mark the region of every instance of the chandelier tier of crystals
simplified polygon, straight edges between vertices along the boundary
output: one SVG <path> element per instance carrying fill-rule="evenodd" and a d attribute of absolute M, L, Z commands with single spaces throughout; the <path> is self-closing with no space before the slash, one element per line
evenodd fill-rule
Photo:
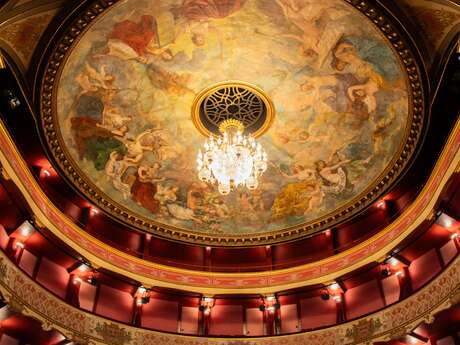
<path fill-rule="evenodd" d="M 227 119 L 219 125 L 220 136 L 211 135 L 205 143 L 203 152 L 199 151 L 197 159 L 198 176 L 201 181 L 212 184 L 217 184 L 219 193 L 223 195 L 227 195 L 233 190 L 239 186 L 244 186 L 251 190 L 257 189 L 259 182 L 259 177 L 264 173 L 267 168 L 267 155 L 260 143 L 256 143 L 255 139 L 250 136 L 243 135 L 244 125 L 239 121 L 235 119 Z"/>

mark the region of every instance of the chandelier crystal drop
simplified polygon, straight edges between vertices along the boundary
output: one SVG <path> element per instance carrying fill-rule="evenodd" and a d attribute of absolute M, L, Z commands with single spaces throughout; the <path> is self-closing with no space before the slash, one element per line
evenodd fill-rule
<path fill-rule="evenodd" d="M 219 193 L 223 195 L 227 195 L 238 186 L 246 186 L 249 190 L 253 190 L 257 188 L 259 183 L 258 178 L 264 173 L 267 168 L 267 155 L 260 144 L 255 141 L 253 137 L 243 135 L 244 126 L 241 122 L 233 119 L 229 119 L 222 122 L 219 127 L 219 131 L 223 134 L 217 137 L 211 135 L 204 145 L 203 152 L 199 151 L 197 158 L 198 177 L 201 181 L 212 184 L 217 184 Z"/>

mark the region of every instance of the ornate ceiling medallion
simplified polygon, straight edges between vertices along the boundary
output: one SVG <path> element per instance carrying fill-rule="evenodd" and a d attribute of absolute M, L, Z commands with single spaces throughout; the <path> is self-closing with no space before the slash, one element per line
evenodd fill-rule
<path fill-rule="evenodd" d="M 370 1 L 332 0 L 325 2 L 306 0 L 294 6 L 285 1 L 254 0 L 217 2 L 210 1 L 129 0 L 120 2 L 95 1 L 84 9 L 57 38 L 44 61 L 42 82 L 39 86 L 43 137 L 58 168 L 83 194 L 111 216 L 135 228 L 175 240 L 210 245 L 246 246 L 293 240 L 328 228 L 360 212 L 383 194 L 401 174 L 414 154 L 425 124 L 425 94 L 418 59 L 406 42 L 409 38 L 397 20 Z M 267 168 L 254 191 L 240 190 L 225 196 L 197 179 L 196 156 L 203 139 L 196 135 L 196 128 L 205 136 L 218 133 L 219 123 L 229 119 L 237 120 L 263 145 L 268 157 Z M 215 84 L 222 79 L 248 81 L 259 86 L 238 82 Z"/>
<path fill-rule="evenodd" d="M 266 132 L 270 127 L 274 120 L 275 110 L 273 104 L 268 95 L 255 85 L 238 81 L 227 81 L 216 84 L 201 91 L 194 100 L 192 107 L 192 119 L 194 124 L 197 128 L 206 138 L 212 134 L 217 135 L 221 134 L 219 127 L 223 121 L 231 119 L 238 120 L 244 127 L 243 134 L 251 134 L 252 138 L 257 138 Z"/>

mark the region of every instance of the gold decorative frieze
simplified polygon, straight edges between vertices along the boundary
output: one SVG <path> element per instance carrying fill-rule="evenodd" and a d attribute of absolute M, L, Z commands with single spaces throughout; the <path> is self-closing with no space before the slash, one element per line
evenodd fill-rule
<path fill-rule="evenodd" d="M 451 264 L 432 281 L 416 293 L 404 300 L 366 317 L 340 325 L 313 331 L 278 337 L 238 338 L 231 339 L 194 337 L 164 333 L 139 328 L 108 320 L 69 305 L 33 281 L 26 275 L 0 251 L 0 258 L 5 276 L 0 276 L 0 292 L 8 303 L 19 304 L 27 308 L 27 315 L 41 321 L 47 329 L 55 329 L 80 344 L 133 345 L 229 345 L 276 345 L 281 342 L 286 345 L 297 345 L 301 344 L 322 345 L 371 344 L 375 342 L 400 338 L 424 321 L 432 319 L 437 313 L 451 306 L 451 302 L 455 302 L 460 290 L 460 257 L 455 258 Z"/>

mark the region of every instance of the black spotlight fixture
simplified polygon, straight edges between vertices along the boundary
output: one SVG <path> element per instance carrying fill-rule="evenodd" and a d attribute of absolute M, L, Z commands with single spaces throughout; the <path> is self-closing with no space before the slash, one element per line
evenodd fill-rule
<path fill-rule="evenodd" d="M 3 96 L 6 101 L 8 105 L 12 110 L 20 106 L 21 104 L 20 100 L 18 98 L 14 93 L 12 90 L 6 89 L 7 90 L 3 90 Z"/>
<path fill-rule="evenodd" d="M 141 304 L 148 304 L 150 300 L 150 297 L 148 296 L 144 296 L 146 297 L 142 297 L 140 300 Z"/>
<path fill-rule="evenodd" d="M 97 279 L 94 277 L 89 277 L 91 278 L 87 278 L 89 279 L 87 280 L 89 284 L 93 285 L 93 286 L 97 285 Z"/>
<path fill-rule="evenodd" d="M 266 306 L 264 304 L 260 304 L 262 305 L 259 305 L 259 310 L 263 312 L 264 310 L 265 312 Z"/>
<path fill-rule="evenodd" d="M 330 299 L 330 297 L 329 293 L 325 292 L 322 292 L 320 296 L 322 300 L 326 301 Z"/>
<path fill-rule="evenodd" d="M 381 270 L 381 274 L 383 277 L 387 277 L 391 275 L 391 271 L 389 269 L 385 268 Z"/>

